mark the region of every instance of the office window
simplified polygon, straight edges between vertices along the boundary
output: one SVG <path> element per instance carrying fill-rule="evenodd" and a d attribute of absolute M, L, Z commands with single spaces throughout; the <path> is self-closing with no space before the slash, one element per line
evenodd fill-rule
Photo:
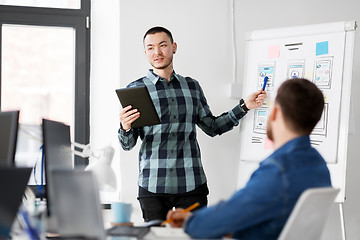
<path fill-rule="evenodd" d="M 40 159 L 40 150 L 41 142 L 31 136 L 34 135 L 41 139 L 40 126 L 43 118 L 52 119 L 63 122 L 70 126 L 74 130 L 74 105 L 75 87 L 74 60 L 75 32 L 74 28 L 18 25 L 11 25 L 3 24 L 2 29 L 2 83 L 1 106 L 3 111 L 12 110 L 20 110 L 21 114 L 20 123 L 20 135 L 16 158 L 17 165 L 23 166 L 34 165 L 34 162 Z"/>
<path fill-rule="evenodd" d="M 75 84 L 74 63 L 74 45 L 75 36 L 73 28 L 57 27 L 28 26 L 22 25 L 4 25 L 2 29 L 2 87 L 1 102 L 3 111 L 17 109 L 21 110 L 21 123 L 29 125 L 37 125 L 41 124 L 41 118 L 47 118 L 56 119 L 69 125 L 74 127 L 74 88 Z"/>
<path fill-rule="evenodd" d="M 41 126 L 42 118 L 63 122 L 71 127 L 72 140 L 84 144 L 89 143 L 89 91 L 90 47 L 90 0 L 81 0 L 81 9 L 38 8 L 18 6 L 3 6 L 4 0 L 0 0 L 0 34 L 1 38 L 0 63 L 1 76 L 0 81 L 0 107 L 2 111 L 20 109 L 20 121 L 17 152 L 15 159 L 17 166 L 33 166 L 36 162 L 39 169 L 41 165 L 41 152 L 42 138 Z M 75 157 L 75 167 L 84 168 L 88 162 L 81 158 Z M 42 2 L 40 1 L 21 1 L 25 2 Z M 35 172 L 40 175 L 40 169 Z"/>
<path fill-rule="evenodd" d="M 24 6 L 31 7 L 37 7 L 58 8 L 63 8 L 76 9 L 80 9 L 81 7 L 81 1 L 79 0 L 0 0 L 0 5 Z"/>

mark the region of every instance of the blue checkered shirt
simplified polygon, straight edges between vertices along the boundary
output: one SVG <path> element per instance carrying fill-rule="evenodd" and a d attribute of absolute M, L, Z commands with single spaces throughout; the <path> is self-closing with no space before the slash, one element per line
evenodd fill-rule
<path fill-rule="evenodd" d="M 138 137 L 143 141 L 139 153 L 139 170 L 138 185 L 150 192 L 160 194 L 166 193 L 173 194 L 179 194 L 191 191 L 203 184 L 207 181 L 201 161 L 201 155 L 196 135 L 196 125 L 202 129 L 205 133 L 212 137 L 228 131 L 239 124 L 239 120 L 246 114 L 238 105 L 231 110 L 217 117 L 213 116 L 208 105 L 202 89 L 197 81 L 189 77 L 183 77 L 179 74 L 173 73 L 169 82 L 153 73 L 150 69 L 148 75 L 129 84 L 127 87 L 131 87 L 146 86 L 151 97 L 161 122 L 161 124 L 137 128 L 133 128 L 127 132 L 120 127 L 118 133 L 118 137 L 121 145 L 124 150 L 131 150 L 136 144 Z"/>

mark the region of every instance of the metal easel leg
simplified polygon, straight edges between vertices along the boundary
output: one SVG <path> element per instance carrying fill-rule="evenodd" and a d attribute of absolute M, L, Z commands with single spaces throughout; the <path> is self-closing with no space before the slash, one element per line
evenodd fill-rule
<path fill-rule="evenodd" d="M 343 203 L 339 203 L 340 217 L 341 225 L 341 229 L 342 239 L 345 240 L 346 240 L 345 224 L 344 214 L 343 207 Z"/>

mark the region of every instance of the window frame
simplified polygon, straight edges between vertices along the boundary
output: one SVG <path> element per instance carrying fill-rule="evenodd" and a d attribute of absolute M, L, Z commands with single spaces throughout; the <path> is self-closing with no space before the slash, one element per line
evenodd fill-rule
<path fill-rule="evenodd" d="M 2 70 L 2 28 L 3 24 L 10 24 L 42 26 L 71 27 L 75 28 L 75 86 L 74 131 L 74 141 L 83 144 L 88 144 L 90 136 L 90 126 L 89 122 L 90 110 L 90 18 L 90 0 L 81 0 L 81 9 L 75 9 L 51 8 L 0 5 L 0 94 L 1 96 Z M 78 156 L 74 156 L 74 164 L 75 168 L 84 168 L 88 165 L 89 161 Z M 0 110 L 1 108 L 1 97 L 0 99 Z"/>

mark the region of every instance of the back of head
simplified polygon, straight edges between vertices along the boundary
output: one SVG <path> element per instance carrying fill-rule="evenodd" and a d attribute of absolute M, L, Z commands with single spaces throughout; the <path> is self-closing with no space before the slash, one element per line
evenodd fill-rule
<path fill-rule="evenodd" d="M 288 128 L 296 133 L 303 135 L 309 135 L 320 119 L 323 111 L 324 105 L 324 97 L 320 89 L 313 83 L 306 79 L 298 78 L 294 79 L 290 79 L 286 81 L 279 87 L 277 95 L 275 101 L 280 107 L 283 113 L 284 119 Z"/>
<path fill-rule="evenodd" d="M 158 26 L 150 28 L 144 35 L 143 40 L 144 41 L 145 41 L 146 36 L 150 34 L 154 34 L 162 32 L 166 33 L 167 35 L 170 39 L 171 43 L 175 42 L 173 40 L 173 38 L 171 32 L 167 29 L 163 27 L 159 26 Z"/>

